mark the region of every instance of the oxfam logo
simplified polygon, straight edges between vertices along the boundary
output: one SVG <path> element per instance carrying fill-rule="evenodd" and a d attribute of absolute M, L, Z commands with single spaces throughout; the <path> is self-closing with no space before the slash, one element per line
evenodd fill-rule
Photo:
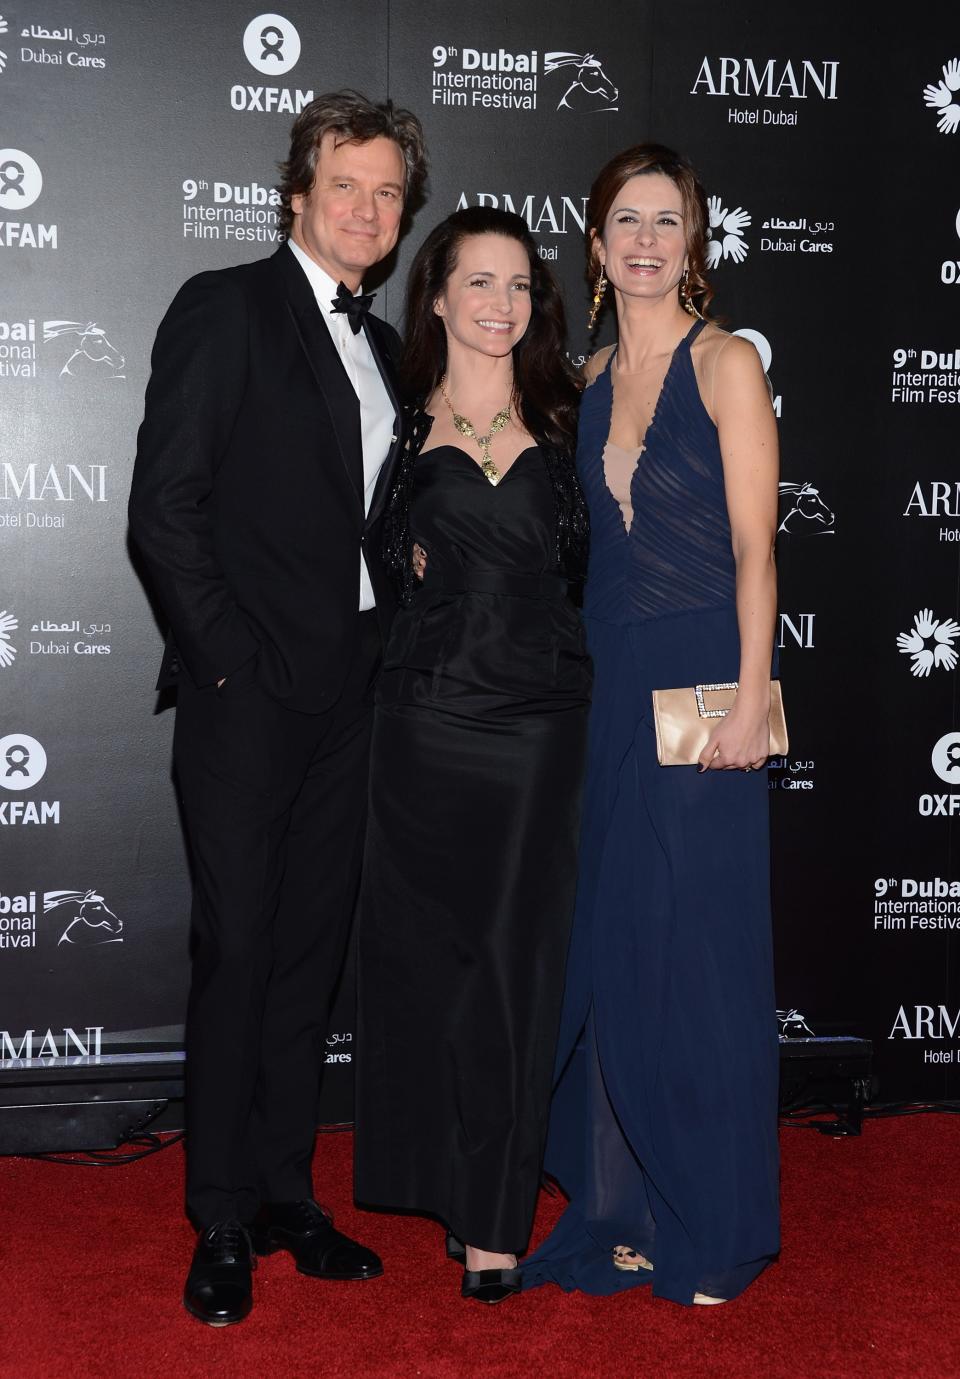
<path fill-rule="evenodd" d="M 247 25 L 243 37 L 243 48 L 248 61 L 258 71 L 266 75 L 281 75 L 290 71 L 300 59 L 301 45 L 298 31 L 290 21 L 278 14 L 266 13 L 258 16 Z"/>
<path fill-rule="evenodd" d="M 43 184 L 42 173 L 36 161 L 28 154 L 21 150 L 13 148 L 2 148 L 0 152 L 0 207 L 7 211 L 18 211 L 28 208 L 40 197 Z"/>
<path fill-rule="evenodd" d="M 934 771 L 941 780 L 956 787 L 960 787 L 960 732 L 955 731 L 946 734 L 939 739 L 932 750 L 931 763 Z"/>
<path fill-rule="evenodd" d="M 15 733 L 0 738 L 0 787 L 16 791 L 29 789 L 41 780 L 47 768 L 47 755 L 42 745 L 29 735 Z"/>

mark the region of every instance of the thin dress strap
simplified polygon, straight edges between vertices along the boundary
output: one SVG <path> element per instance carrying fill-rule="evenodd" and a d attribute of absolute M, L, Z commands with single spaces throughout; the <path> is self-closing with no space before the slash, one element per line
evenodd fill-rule
<path fill-rule="evenodd" d="M 681 343 L 689 348 L 708 323 L 704 318 L 699 318 L 693 325 L 686 335 Z"/>

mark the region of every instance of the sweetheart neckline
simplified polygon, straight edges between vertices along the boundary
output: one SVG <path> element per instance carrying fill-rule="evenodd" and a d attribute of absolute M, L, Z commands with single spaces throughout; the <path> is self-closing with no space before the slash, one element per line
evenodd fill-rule
<path fill-rule="evenodd" d="M 500 485 L 490 485 L 483 474 L 483 470 L 479 462 L 464 448 L 452 443 L 442 443 L 420 452 L 419 459 L 445 449 L 450 450 L 464 458 L 484 479 L 489 486 L 495 488 Z M 506 470 L 501 472 L 501 483 L 505 481 L 522 457 L 540 448 L 534 443 L 520 451 L 510 463 Z"/>

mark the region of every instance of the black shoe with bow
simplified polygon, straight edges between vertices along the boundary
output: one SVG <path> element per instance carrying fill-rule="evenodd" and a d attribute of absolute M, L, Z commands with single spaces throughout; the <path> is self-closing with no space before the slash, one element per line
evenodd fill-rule
<path fill-rule="evenodd" d="M 521 1274 L 519 1268 L 507 1269 L 491 1269 L 472 1271 L 465 1268 L 461 1288 L 461 1297 L 489 1304 L 498 1303 L 521 1291 Z"/>
<path fill-rule="evenodd" d="M 191 1315 L 211 1326 L 221 1327 L 244 1320 L 252 1308 L 252 1271 L 256 1266 L 247 1229 L 237 1220 L 227 1220 L 212 1225 L 200 1233 L 183 1294 L 184 1306 Z"/>
<path fill-rule="evenodd" d="M 374 1252 L 355 1242 L 335 1229 L 329 1216 L 312 1198 L 296 1202 L 263 1204 L 251 1230 L 254 1249 L 258 1255 L 268 1255 L 285 1248 L 293 1255 L 298 1271 L 313 1277 L 335 1280 L 361 1280 L 374 1278 L 384 1273 L 381 1261 Z"/>

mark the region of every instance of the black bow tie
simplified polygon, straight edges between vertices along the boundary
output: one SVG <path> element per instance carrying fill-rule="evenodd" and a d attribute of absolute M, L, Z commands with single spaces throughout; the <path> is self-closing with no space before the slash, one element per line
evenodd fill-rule
<path fill-rule="evenodd" d="M 337 294 L 331 303 L 334 312 L 346 313 L 352 331 L 355 335 L 360 332 L 364 317 L 369 310 L 373 302 L 375 293 L 356 296 L 351 293 L 343 282 L 339 282 L 337 290 Z"/>

